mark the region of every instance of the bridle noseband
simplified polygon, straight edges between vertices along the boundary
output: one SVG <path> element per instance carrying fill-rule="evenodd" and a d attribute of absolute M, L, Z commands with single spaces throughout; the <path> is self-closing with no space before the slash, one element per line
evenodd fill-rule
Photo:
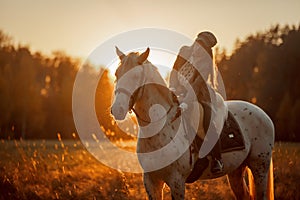
<path fill-rule="evenodd" d="M 142 90 L 142 94 L 144 90 L 144 85 L 146 81 L 146 79 L 144 78 L 142 81 L 142 78 L 139 84 L 139 86 L 142 86 L 140 87 L 139 87 L 132 93 L 128 91 L 128 90 L 123 87 L 120 87 L 116 88 L 115 93 L 115 94 L 118 93 L 122 93 L 129 97 L 129 110 L 128 108 L 129 112 L 130 112 L 135 109 L 133 107 L 138 97 L 139 96 L 143 96 L 141 95 L 143 94 L 139 95 L 141 88 Z M 144 70 L 142 66 L 144 65 L 142 64 L 138 65 L 141 66 L 143 70 L 142 69 L 143 73 L 142 72 L 143 76 L 144 77 L 145 77 L 145 74 Z"/>
<path fill-rule="evenodd" d="M 146 74 L 143 66 L 142 68 L 143 74 L 144 79 L 140 85 L 142 87 L 138 87 L 133 93 L 131 93 L 126 89 L 124 87 L 120 87 L 116 88 L 115 93 L 122 93 L 129 97 L 129 107 L 128 111 L 131 112 L 133 111 L 135 113 L 136 117 L 142 121 L 147 123 L 151 123 L 151 121 L 144 119 L 140 116 L 134 108 L 134 105 L 137 99 L 143 96 L 144 90 L 145 90 L 146 78 Z M 171 122 L 175 121 L 181 114 L 181 111 L 179 107 L 178 106 L 175 116 L 171 119 Z M 175 94 L 173 94 L 172 98 L 172 102 L 177 104 L 177 107 L 179 104 L 179 103 L 177 99 L 175 99 Z M 168 115 L 174 106 L 172 103 L 166 113 L 166 115 Z M 158 121 L 161 120 L 160 118 Z M 140 65 L 142 66 L 142 64 Z"/>
<path fill-rule="evenodd" d="M 120 93 L 122 93 L 129 97 L 129 111 L 130 113 L 132 109 L 133 111 L 133 107 L 135 103 L 136 99 L 135 97 L 139 92 L 141 88 L 140 86 L 136 91 L 135 91 L 132 93 L 129 92 L 129 91 L 122 87 L 120 87 L 115 90 L 115 94 Z M 142 88 L 144 87 L 143 85 Z"/>

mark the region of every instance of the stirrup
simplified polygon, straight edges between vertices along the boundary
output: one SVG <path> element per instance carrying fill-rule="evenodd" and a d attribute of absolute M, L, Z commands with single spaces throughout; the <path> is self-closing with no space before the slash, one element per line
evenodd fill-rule
<path fill-rule="evenodd" d="M 218 159 L 214 159 L 212 162 L 211 168 L 211 172 L 214 174 L 218 174 L 223 172 L 224 165 L 222 161 Z"/>

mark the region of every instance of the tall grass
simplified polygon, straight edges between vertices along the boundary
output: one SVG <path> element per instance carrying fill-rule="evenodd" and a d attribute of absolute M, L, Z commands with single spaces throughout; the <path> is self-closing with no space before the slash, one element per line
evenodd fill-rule
<path fill-rule="evenodd" d="M 0 140 L 0 200 L 9 199 L 145 199 L 146 195 L 142 180 L 142 174 L 123 173 L 105 166 L 95 159 L 89 154 L 78 140 L 63 141 L 58 134 L 58 140 L 52 141 L 12 141 Z M 275 199 L 300 199 L 300 164 L 299 166 L 300 149 L 299 144 L 291 143 L 277 143 L 275 146 L 273 156 L 274 163 Z M 186 185 L 186 199 L 234 199 L 228 183 L 226 177 L 223 177 L 218 179 L 206 181 L 198 181 L 193 184 Z M 164 187 L 164 193 L 165 199 L 170 199 L 170 191 L 168 187 Z"/>
<path fill-rule="evenodd" d="M 79 141 L 69 141 L 64 144 L 61 140 L 55 141 L 2 141 L 0 149 L 0 199 L 108 199 L 112 198 L 117 199 L 123 199 L 128 196 L 124 182 L 120 173 L 102 165 L 89 154 L 83 147 Z"/>

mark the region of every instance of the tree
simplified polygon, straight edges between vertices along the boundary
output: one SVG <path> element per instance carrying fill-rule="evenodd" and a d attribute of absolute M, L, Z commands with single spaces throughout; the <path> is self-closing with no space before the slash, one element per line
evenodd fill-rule
<path fill-rule="evenodd" d="M 298 110 L 298 101 L 300 98 L 300 93 L 299 86 L 300 82 L 298 75 L 300 72 L 300 28 L 286 26 L 282 28 L 277 24 L 264 32 L 260 32 L 254 35 L 248 36 L 246 40 L 237 42 L 235 50 L 230 57 L 220 54 L 218 55 L 217 64 L 223 77 L 227 92 L 228 99 L 241 99 L 255 103 L 264 109 L 268 113 L 275 123 L 276 129 L 276 139 L 287 140 L 300 141 L 300 135 L 297 134 L 300 130 L 295 120 L 300 117 Z"/>
<path fill-rule="evenodd" d="M 12 47 L 2 46 L 1 50 L 0 71 L 0 78 L 1 84 L 0 88 L 1 104 L 1 111 L 2 115 L 1 120 L 1 129 L 6 136 L 10 136 L 16 138 L 25 138 L 41 131 L 44 123 L 44 114 L 41 108 L 42 104 L 42 100 L 40 94 L 40 89 L 41 87 L 36 78 L 36 67 L 29 50 L 25 47 L 20 47 L 16 50 Z"/>
<path fill-rule="evenodd" d="M 46 112 L 46 131 L 44 134 L 49 138 L 56 138 L 57 133 L 61 133 L 60 134 L 62 138 L 73 138 L 72 134 L 76 132 L 75 126 L 73 121 L 72 110 L 72 93 L 74 81 L 78 70 L 78 61 L 73 59 L 62 52 L 53 52 L 53 58 L 48 60 L 46 69 L 44 69 L 48 72 L 44 74 L 45 86 L 46 91 L 47 95 L 44 96 L 44 109 Z"/>

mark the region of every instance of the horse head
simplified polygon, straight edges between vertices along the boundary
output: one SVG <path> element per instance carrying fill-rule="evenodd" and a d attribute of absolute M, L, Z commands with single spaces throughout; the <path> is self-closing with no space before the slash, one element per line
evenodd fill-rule
<path fill-rule="evenodd" d="M 120 61 L 119 67 L 117 69 L 115 73 L 116 79 L 115 94 L 113 102 L 111 109 L 112 114 L 116 120 L 123 120 L 128 112 L 132 109 L 138 96 L 141 87 L 145 81 L 145 76 L 143 68 L 143 65 L 147 60 L 150 51 L 149 47 L 144 53 L 140 54 L 136 52 L 132 52 L 126 55 L 116 47 L 116 52 L 119 57 Z"/>

